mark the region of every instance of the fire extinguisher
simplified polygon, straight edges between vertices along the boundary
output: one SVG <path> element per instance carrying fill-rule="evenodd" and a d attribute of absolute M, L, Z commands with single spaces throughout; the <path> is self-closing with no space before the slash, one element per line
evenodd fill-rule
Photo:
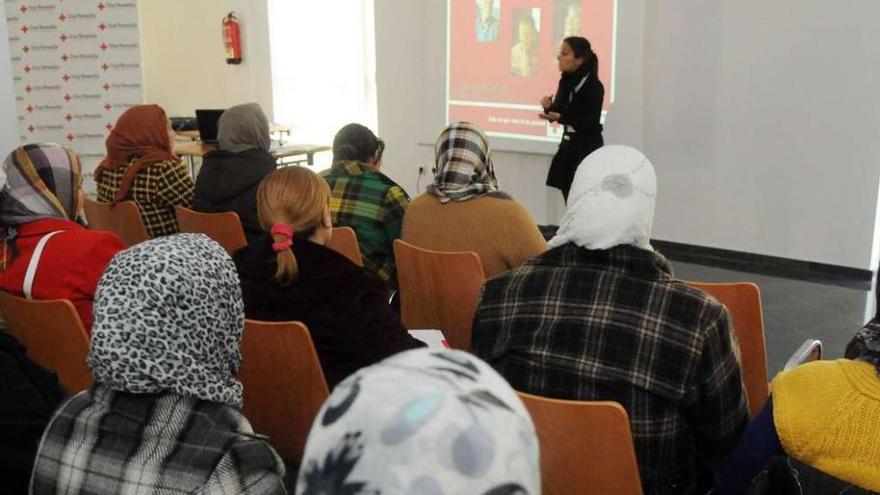
<path fill-rule="evenodd" d="M 242 53 L 240 31 L 240 27 L 232 11 L 222 20 L 222 32 L 227 64 L 240 64 L 242 60 Z"/>

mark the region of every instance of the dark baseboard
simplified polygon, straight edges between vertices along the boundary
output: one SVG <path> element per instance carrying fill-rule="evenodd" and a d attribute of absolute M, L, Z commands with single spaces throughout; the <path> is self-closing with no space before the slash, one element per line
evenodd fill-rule
<path fill-rule="evenodd" d="M 707 247 L 653 239 L 651 244 L 666 257 L 673 260 L 765 275 L 836 285 L 844 287 L 866 290 L 871 290 L 872 271 L 868 270 L 750 253 Z"/>

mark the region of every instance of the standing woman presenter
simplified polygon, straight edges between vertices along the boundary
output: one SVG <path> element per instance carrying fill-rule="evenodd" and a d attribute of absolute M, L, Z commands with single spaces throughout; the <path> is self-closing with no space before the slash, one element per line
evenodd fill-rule
<path fill-rule="evenodd" d="M 550 122 L 557 122 L 564 126 L 564 133 L 557 152 L 553 158 L 546 182 L 548 186 L 560 189 L 566 202 L 577 167 L 584 158 L 595 150 L 603 146 L 602 127 L 600 119 L 604 95 L 604 87 L 598 77 L 598 60 L 588 40 L 582 37 L 574 36 L 563 39 L 557 59 L 561 77 L 555 97 L 547 95 L 540 100 L 544 111 L 538 116 Z"/>

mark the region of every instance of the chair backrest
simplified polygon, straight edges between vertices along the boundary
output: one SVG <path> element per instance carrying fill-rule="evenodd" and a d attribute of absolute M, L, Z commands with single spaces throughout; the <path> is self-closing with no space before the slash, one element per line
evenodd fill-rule
<path fill-rule="evenodd" d="M 443 331 L 451 348 L 468 351 L 470 347 L 473 318 L 485 278 L 480 258 L 475 252 L 441 252 L 422 249 L 398 239 L 393 242 L 400 291 L 402 323 L 409 329 L 439 329 Z"/>
<path fill-rule="evenodd" d="M 241 346 L 242 362 L 239 375 L 244 387 L 243 413 L 253 426 L 255 432 L 269 436 L 270 442 L 282 458 L 290 463 L 298 464 L 301 460 L 311 425 L 320 408 L 329 395 L 328 387 L 308 330 L 301 322 L 269 322 L 246 320 Z"/>
<path fill-rule="evenodd" d="M 86 361 L 89 348 L 89 339 L 74 305 L 68 300 L 61 299 L 49 300 L 29 300 L 0 290 L 0 311 L 3 315 L 9 332 L 18 339 L 26 349 L 27 355 L 38 364 L 56 373 L 65 389 L 72 394 L 83 390 L 89 386 L 92 380 Z"/>
<path fill-rule="evenodd" d="M 355 264 L 359 266 L 363 266 L 363 260 L 355 231 L 349 227 L 336 227 L 332 229 L 332 235 L 330 240 L 325 246 L 343 255 Z"/>
<path fill-rule="evenodd" d="M 230 255 L 248 244 L 239 216 L 235 212 L 207 213 L 198 212 L 182 206 L 175 206 L 175 211 L 180 233 L 201 233 L 218 242 Z"/>
<path fill-rule="evenodd" d="M 149 239 L 146 228 L 137 205 L 132 201 L 123 201 L 115 204 L 103 203 L 84 197 L 84 210 L 90 228 L 94 230 L 113 231 L 127 247 L 129 247 Z"/>
<path fill-rule="evenodd" d="M 740 348 L 743 379 L 749 402 L 750 415 L 754 416 L 761 410 L 769 394 L 767 362 L 760 292 L 758 286 L 753 283 L 719 283 L 687 282 L 687 283 L 708 293 L 714 297 L 728 309 Z"/>
<path fill-rule="evenodd" d="M 518 392 L 533 420 L 539 438 L 541 463 L 542 491 L 543 495 L 583 494 L 587 493 L 625 495 L 642 493 L 640 477 L 627 413 L 618 402 L 589 402 L 552 399 Z"/>
<path fill-rule="evenodd" d="M 792 355 L 786 363 L 784 367 L 784 371 L 790 370 L 800 365 L 805 363 L 822 359 L 823 350 L 822 341 L 815 339 L 807 339 L 802 344 Z"/>

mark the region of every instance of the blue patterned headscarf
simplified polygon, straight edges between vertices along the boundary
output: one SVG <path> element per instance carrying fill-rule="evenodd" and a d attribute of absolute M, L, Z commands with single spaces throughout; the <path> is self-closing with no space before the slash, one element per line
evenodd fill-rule
<path fill-rule="evenodd" d="M 466 352 L 433 349 L 419 349 L 398 354 L 351 376 L 337 386 L 318 414 L 309 436 L 297 484 L 296 494 L 316 495 L 325 493 L 522 495 L 540 494 L 539 454 L 536 434 L 528 412 L 511 387 L 486 363 Z"/>

